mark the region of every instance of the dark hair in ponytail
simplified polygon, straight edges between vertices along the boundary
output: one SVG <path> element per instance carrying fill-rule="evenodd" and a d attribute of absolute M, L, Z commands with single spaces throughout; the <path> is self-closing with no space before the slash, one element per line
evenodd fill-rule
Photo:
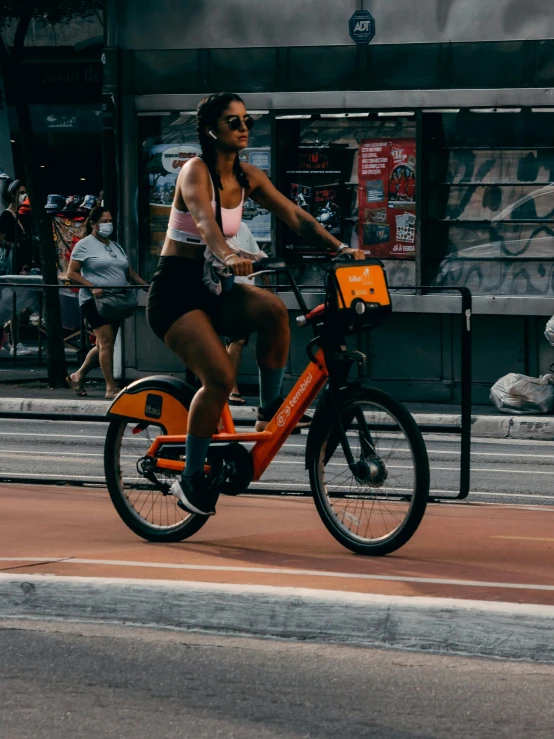
<path fill-rule="evenodd" d="M 97 224 L 104 213 L 109 212 L 109 209 L 103 206 L 97 206 L 92 209 L 86 222 L 86 231 L 87 235 L 92 234 L 92 223 Z"/>
<path fill-rule="evenodd" d="M 216 167 L 216 161 L 215 140 L 206 134 L 205 128 L 215 128 L 220 116 L 229 106 L 231 102 L 244 102 L 236 93 L 217 93 L 207 97 L 200 102 L 197 109 L 197 131 L 202 151 L 202 158 L 207 166 L 215 186 L 219 189 L 223 189 L 220 177 Z M 245 188 L 249 188 L 249 181 L 243 170 L 237 153 L 233 166 L 233 172 L 240 185 Z"/>

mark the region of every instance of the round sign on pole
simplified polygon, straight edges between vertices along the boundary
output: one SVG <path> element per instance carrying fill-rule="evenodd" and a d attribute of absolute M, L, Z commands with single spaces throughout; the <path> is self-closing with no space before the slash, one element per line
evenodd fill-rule
<path fill-rule="evenodd" d="M 375 37 L 375 20 L 368 10 L 358 10 L 349 18 L 349 33 L 354 42 L 359 45 L 367 45 Z"/>

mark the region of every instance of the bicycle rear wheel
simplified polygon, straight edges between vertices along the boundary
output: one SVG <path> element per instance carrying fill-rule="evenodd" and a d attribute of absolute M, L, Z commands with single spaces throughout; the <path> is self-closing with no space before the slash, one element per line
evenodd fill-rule
<path fill-rule="evenodd" d="M 317 509 L 326 527 L 339 542 L 352 551 L 366 555 L 386 555 L 404 545 L 416 531 L 424 514 L 429 494 L 429 466 L 426 448 L 420 431 L 411 415 L 403 405 L 385 393 L 371 388 L 361 388 L 346 399 L 341 408 L 341 418 L 356 465 L 355 471 L 351 471 L 341 443 L 336 420 L 329 414 L 322 420 L 321 441 L 309 467 L 310 481 Z"/>
<path fill-rule="evenodd" d="M 179 474 L 161 470 L 151 471 L 148 477 L 148 461 L 145 456 L 153 441 L 163 431 L 156 425 L 144 426 L 136 422 L 117 419 L 110 422 L 106 438 L 104 457 L 106 481 L 111 499 L 120 517 L 129 528 L 144 539 L 155 542 L 171 542 L 180 541 L 193 535 L 207 522 L 208 518 L 188 513 L 177 506 L 177 498 L 166 493 L 168 488 Z"/>

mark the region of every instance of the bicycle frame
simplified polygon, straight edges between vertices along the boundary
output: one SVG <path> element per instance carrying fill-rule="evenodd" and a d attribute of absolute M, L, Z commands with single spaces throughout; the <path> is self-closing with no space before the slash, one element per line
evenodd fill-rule
<path fill-rule="evenodd" d="M 240 433 L 236 431 L 228 404 L 223 411 L 218 431 L 212 438 L 212 443 L 247 442 L 255 442 L 250 452 L 253 459 L 254 475 L 252 480 L 256 481 L 260 479 L 300 420 L 326 382 L 329 375 L 324 356 L 324 351 L 320 348 L 313 357 L 315 361 L 311 361 L 285 399 L 265 431 Z M 155 439 L 146 455 L 156 460 L 156 468 L 180 472 L 184 469 L 185 463 L 181 461 L 156 457 L 162 447 L 184 446 L 187 435 L 160 435 Z"/>

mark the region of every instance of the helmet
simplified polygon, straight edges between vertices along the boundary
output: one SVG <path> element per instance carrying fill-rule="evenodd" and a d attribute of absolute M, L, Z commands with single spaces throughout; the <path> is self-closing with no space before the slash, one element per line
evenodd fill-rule
<path fill-rule="evenodd" d="M 55 194 L 51 194 L 47 196 L 47 201 L 45 206 L 45 210 L 50 213 L 57 213 L 63 210 L 67 201 L 63 195 Z"/>
<path fill-rule="evenodd" d="M 92 195 L 86 195 L 83 199 L 78 209 L 81 212 L 91 211 L 96 205 L 97 200 L 96 196 Z"/>
<path fill-rule="evenodd" d="M 82 198 L 78 195 L 71 195 L 67 197 L 65 204 L 64 211 L 73 211 L 78 208 Z"/>

